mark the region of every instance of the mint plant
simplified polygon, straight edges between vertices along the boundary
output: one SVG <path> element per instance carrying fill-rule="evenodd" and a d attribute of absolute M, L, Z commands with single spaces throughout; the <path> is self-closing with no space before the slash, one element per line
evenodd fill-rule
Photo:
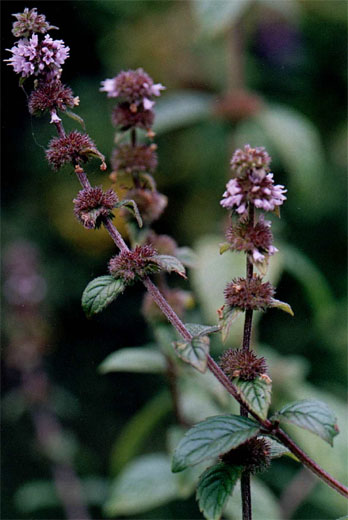
<path fill-rule="evenodd" d="M 102 82 L 101 91 L 118 101 L 112 111 L 112 121 L 116 128 L 115 149 L 112 154 L 113 173 L 109 177 L 126 191 L 126 197 L 120 201 L 113 188 L 104 192 L 101 187 L 91 185 L 83 166 L 94 157 L 100 159 L 102 172 L 107 168 L 104 157 L 88 134 L 75 130 L 66 134 L 61 116 L 65 115 L 84 124 L 72 110 L 80 101 L 61 80 L 62 66 L 69 55 L 69 49 L 62 40 L 53 40 L 47 31 L 55 30 L 35 8 L 16 15 L 12 33 L 19 39 L 10 51 L 12 55 L 7 61 L 20 76 L 20 85 L 31 88 L 28 105 L 30 114 L 39 115 L 48 112 L 59 136 L 51 139 L 46 152 L 46 159 L 55 171 L 67 164 L 71 165 L 82 188 L 73 200 L 75 216 L 84 227 L 92 231 L 103 225 L 119 250 L 108 262 L 108 273 L 89 282 L 82 295 L 82 306 L 88 318 L 99 313 L 120 296 L 131 285 L 139 281 L 148 290 L 142 309 L 156 336 L 158 315 L 153 307 L 153 302 L 181 337 L 173 340 L 171 352 L 165 347 L 161 353 L 151 349 L 142 352 L 144 362 L 156 363 L 161 371 L 165 365 L 178 422 L 189 428 L 176 447 L 172 462 L 172 473 L 187 471 L 202 463 L 205 467 L 198 480 L 197 501 L 202 514 L 209 520 L 219 519 L 236 483 L 240 478 L 243 520 L 252 519 L 252 492 L 249 475 L 266 469 L 273 458 L 289 453 L 341 495 L 348 497 L 348 489 L 322 468 L 303 451 L 280 426 L 290 423 L 313 433 L 332 445 L 338 430 L 334 413 L 322 401 L 304 400 L 288 404 L 269 416 L 268 412 L 272 401 L 272 382 L 265 359 L 252 350 L 253 313 L 276 307 L 292 315 L 293 311 L 288 304 L 274 298 L 275 288 L 265 279 L 270 257 L 276 253 L 270 223 L 262 213 L 280 214 L 280 207 L 285 201 L 285 187 L 275 184 L 270 168 L 271 158 L 263 147 L 253 148 L 248 145 L 234 153 L 231 162 L 231 177 L 220 204 L 230 213 L 231 223 L 220 251 L 246 254 L 246 276 L 232 279 L 225 289 L 225 304 L 218 311 L 219 323 L 211 325 L 185 324 L 181 319 L 188 297 L 182 290 L 168 288 L 165 273 L 175 273 L 186 279 L 186 267 L 193 266 L 194 260 L 191 250 L 178 247 L 174 239 L 166 235 L 156 235 L 150 225 L 160 217 L 167 203 L 166 196 L 158 192 L 153 175 L 157 165 L 156 147 L 152 127 L 155 116 L 155 100 L 164 88 L 161 84 L 156 84 L 143 69 L 126 71 Z M 183 362 L 204 375 L 208 370 L 240 406 L 240 415 L 228 413 L 211 416 L 192 427 L 182 418 L 177 378 Z M 227 349 L 217 363 L 209 353 L 210 335 L 221 333 L 222 341 L 226 341 L 236 317 L 244 312 L 244 330 L 240 349 Z M 119 209 L 128 223 L 130 244 L 126 243 L 113 221 L 115 209 Z M 120 362 L 122 351 L 105 363 Z"/>

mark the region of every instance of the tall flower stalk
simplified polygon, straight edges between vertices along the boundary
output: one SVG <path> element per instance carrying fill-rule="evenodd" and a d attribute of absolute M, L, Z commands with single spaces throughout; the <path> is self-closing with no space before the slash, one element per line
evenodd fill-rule
<path fill-rule="evenodd" d="M 250 350 L 253 312 L 275 306 L 292 313 L 288 305 L 275 299 L 273 286 L 263 280 L 270 256 L 275 253 L 270 225 L 258 211 L 279 213 L 279 207 L 285 200 L 285 188 L 275 184 L 269 168 L 270 158 L 264 149 L 247 146 L 234 154 L 231 165 L 233 176 L 226 186 L 221 205 L 233 213 L 233 221 L 227 233 L 227 242 L 221 250 L 243 251 L 246 255 L 246 277 L 232 280 L 225 289 L 225 305 L 219 311 L 220 327 L 196 324 L 185 325 L 151 278 L 167 271 L 186 277 L 183 263 L 173 254 L 161 254 L 157 239 L 129 247 L 113 223 L 113 209 L 120 208 L 130 211 L 139 224 L 148 227 L 162 212 L 166 204 L 166 197 L 158 192 L 151 174 L 157 161 L 153 144 L 137 144 L 137 129 L 145 129 L 148 140 L 153 138 L 154 100 L 164 87 L 156 83 L 141 69 L 124 72 L 102 83 L 102 89 L 110 97 L 119 98 L 112 114 L 114 125 L 123 132 L 130 132 L 130 143 L 120 145 L 113 153 L 114 178 L 121 169 L 133 179 L 126 198 L 119 201 L 113 190 L 105 192 L 99 187 L 92 187 L 83 168 L 84 163 L 95 157 L 100 158 L 102 171 L 106 169 L 104 158 L 88 134 L 76 131 L 66 134 L 60 115 L 71 115 L 68 109 L 78 105 L 78 99 L 61 81 L 62 67 L 69 51 L 61 40 L 52 40 L 47 31 L 53 29 L 34 8 L 17 15 L 12 34 L 20 38 L 11 50 L 10 66 L 26 81 L 34 80 L 28 108 L 32 114 L 49 113 L 58 134 L 49 144 L 45 157 L 55 171 L 67 163 L 72 166 L 82 187 L 74 199 L 74 212 L 81 224 L 91 231 L 103 224 L 120 252 L 109 260 L 109 273 L 90 282 L 83 293 L 82 304 L 87 315 L 91 316 L 101 311 L 114 300 L 130 285 L 138 281 L 142 282 L 157 305 L 183 339 L 172 344 L 179 358 L 202 373 L 208 368 L 241 406 L 241 415 L 212 416 L 188 430 L 175 451 L 172 470 L 176 472 L 217 456 L 219 461 L 203 473 L 198 484 L 197 497 L 201 511 L 207 519 L 217 520 L 221 515 L 223 507 L 237 480 L 242 479 L 243 520 L 251 519 L 250 472 L 259 471 L 269 464 L 276 439 L 278 453 L 289 451 L 310 470 L 338 492 L 347 497 L 348 490 L 302 451 L 282 429 L 280 423 L 289 422 L 311 431 L 331 444 L 338 431 L 335 417 L 325 404 L 318 401 L 304 400 L 287 405 L 268 418 L 268 411 L 271 401 L 271 380 L 267 373 L 265 361 Z M 220 331 L 225 340 L 235 317 L 239 312 L 245 312 L 244 334 L 241 349 L 225 351 L 218 365 L 209 353 L 209 335 Z"/>

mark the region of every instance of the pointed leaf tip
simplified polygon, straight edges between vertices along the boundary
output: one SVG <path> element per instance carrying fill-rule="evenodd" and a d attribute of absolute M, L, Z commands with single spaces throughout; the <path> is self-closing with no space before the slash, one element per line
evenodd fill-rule
<path fill-rule="evenodd" d="M 270 306 L 273 307 L 278 308 L 283 311 L 288 313 L 292 316 L 294 316 L 294 313 L 290 305 L 285 302 L 272 298 Z"/>

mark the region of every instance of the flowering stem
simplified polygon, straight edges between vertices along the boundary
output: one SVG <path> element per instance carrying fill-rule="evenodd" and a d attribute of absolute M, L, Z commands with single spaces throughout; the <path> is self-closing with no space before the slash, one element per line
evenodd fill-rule
<path fill-rule="evenodd" d="M 241 496 L 242 502 L 243 520 L 251 520 L 252 518 L 251 496 L 250 483 L 250 471 L 243 471 L 241 477 Z M 248 351 L 250 347 L 252 327 L 253 310 L 248 308 L 245 312 L 245 316 L 243 338 L 243 351 Z M 247 254 L 246 261 L 246 277 L 249 282 L 253 276 L 253 264 Z M 254 221 L 254 205 L 249 202 L 248 215 L 248 224 L 253 227 Z M 246 417 L 248 416 L 248 412 L 242 404 L 240 410 L 240 415 Z"/>
<path fill-rule="evenodd" d="M 324 470 L 298 447 L 287 434 L 277 427 L 268 419 L 263 419 L 254 412 L 239 394 L 237 388 L 229 379 L 212 357 L 208 353 L 207 360 L 207 365 L 209 369 L 225 388 L 247 411 L 260 425 L 266 432 L 271 434 L 283 443 L 301 462 L 321 479 L 343 496 L 348 497 L 348 489 L 342 484 L 335 479 Z M 192 336 L 183 323 L 158 289 L 149 278 L 144 278 L 143 283 L 163 313 L 185 341 L 192 341 Z M 116 245 L 122 251 L 130 250 L 121 235 L 110 220 L 106 218 L 104 225 Z M 90 184 L 84 171 L 76 172 L 78 179 L 84 188 L 87 179 L 88 185 Z M 56 123 L 58 134 L 61 130 L 65 133 L 61 123 Z"/>

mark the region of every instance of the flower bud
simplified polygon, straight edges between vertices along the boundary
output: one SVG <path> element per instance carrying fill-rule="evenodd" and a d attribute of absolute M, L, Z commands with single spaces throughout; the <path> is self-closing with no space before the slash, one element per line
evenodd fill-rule
<path fill-rule="evenodd" d="M 258 358 L 253 350 L 231 349 L 227 349 L 222 355 L 219 361 L 221 368 L 230 379 L 237 378 L 247 381 L 251 381 L 255 379 L 259 376 L 267 373 L 267 367 L 265 359 L 262 357 Z"/>
<path fill-rule="evenodd" d="M 271 161 L 271 158 L 263 146 L 254 148 L 247 144 L 243 149 L 237 149 L 233 155 L 231 162 L 231 171 L 238 177 L 246 177 L 251 174 L 255 174 L 261 178 L 263 178 L 270 170 L 269 166 Z"/>
<path fill-rule="evenodd" d="M 55 110 L 60 109 L 58 110 L 64 111 L 68 108 L 73 108 L 76 104 L 76 98 L 74 98 L 72 89 L 62 84 L 60 80 L 54 80 L 52 81 L 44 81 L 40 82 L 36 89 L 30 94 L 28 106 L 30 114 L 39 115 L 41 112 Z"/>
<path fill-rule="evenodd" d="M 275 291 L 272 285 L 268 282 L 262 283 L 262 277 L 255 275 L 250 280 L 243 278 L 237 278 L 227 285 L 224 291 L 225 299 L 226 303 L 231 307 L 243 310 L 264 310 L 270 306 Z"/>
<path fill-rule="evenodd" d="M 136 246 L 134 250 L 130 251 L 123 251 L 109 260 L 109 273 L 116 278 L 122 278 L 127 283 L 131 283 L 135 281 L 140 280 L 149 275 L 160 271 L 159 266 L 153 261 L 153 257 L 157 254 L 156 250 L 152 247 L 148 245 Z"/>
<path fill-rule="evenodd" d="M 121 127 L 121 131 L 125 131 L 131 128 L 141 128 L 146 130 L 150 129 L 153 124 L 154 120 L 154 114 L 153 110 L 145 110 L 142 108 L 132 111 L 128 102 L 124 103 L 121 103 L 115 106 L 112 113 L 112 121 L 115 127 Z"/>
<path fill-rule="evenodd" d="M 94 143 L 87 134 L 82 134 L 76 131 L 74 131 L 63 137 L 58 137 L 54 138 L 50 141 L 48 149 L 46 151 L 46 157 L 48 161 L 55 170 L 57 170 L 67 163 L 71 163 L 75 164 L 87 161 L 90 156 L 100 155 Z"/>
<path fill-rule="evenodd" d="M 129 144 L 123 144 L 114 150 L 111 161 L 112 168 L 116 171 L 124 171 L 127 173 L 135 173 L 144 172 L 151 173 L 157 168 L 157 161 L 156 146 L 154 145 L 146 146 L 148 145 L 137 145 L 133 146 Z"/>
<path fill-rule="evenodd" d="M 24 37 L 29 37 L 33 33 L 37 33 L 44 34 L 48 31 L 52 29 L 58 29 L 58 28 L 49 24 L 46 20 L 46 15 L 38 14 L 36 8 L 28 9 L 30 8 L 25 8 L 23 13 L 12 14 L 17 20 L 13 25 L 12 32 L 15 37 L 19 38 Z"/>
<path fill-rule="evenodd" d="M 102 221 L 108 218 L 112 218 L 113 216 L 111 212 L 118 200 L 116 193 L 111 188 L 104 193 L 101 187 L 91 187 L 81 190 L 73 201 L 74 205 L 74 212 L 77 219 L 88 229 L 95 229 L 101 226 Z"/>
<path fill-rule="evenodd" d="M 270 464 L 271 460 L 271 446 L 268 440 L 261 438 L 252 438 L 239 446 L 220 456 L 220 460 L 229 465 L 234 466 L 241 466 L 246 470 L 252 473 L 255 473 L 266 470 Z"/>

